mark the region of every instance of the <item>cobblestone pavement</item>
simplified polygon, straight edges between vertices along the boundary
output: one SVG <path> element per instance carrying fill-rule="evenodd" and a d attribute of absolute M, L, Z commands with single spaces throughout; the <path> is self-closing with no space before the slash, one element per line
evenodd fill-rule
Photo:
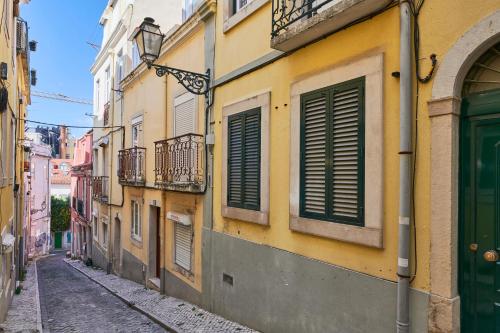
<path fill-rule="evenodd" d="M 37 263 L 42 323 L 44 332 L 153 332 L 166 332 L 163 328 L 144 315 L 136 311 L 106 290 L 66 264 L 62 253 L 41 259 Z"/>
<path fill-rule="evenodd" d="M 7 332 L 41 332 L 40 306 L 38 300 L 38 291 L 36 271 L 36 263 L 31 263 L 27 268 L 27 272 L 25 280 L 22 284 L 22 289 L 20 294 L 14 296 L 11 306 L 9 308 L 5 322 L 0 325 L 0 331 Z"/>
<path fill-rule="evenodd" d="M 152 290 L 146 289 L 141 285 L 105 272 L 99 269 L 95 269 L 85 266 L 81 261 L 75 260 L 66 260 L 66 262 L 87 276 L 115 294 L 133 307 L 160 322 L 174 331 L 181 333 L 187 332 L 204 333 L 230 332 L 241 333 L 251 333 L 256 332 L 239 324 L 229 321 L 217 315 L 213 314 L 187 302 L 172 297 L 161 295 L 157 292 Z"/>

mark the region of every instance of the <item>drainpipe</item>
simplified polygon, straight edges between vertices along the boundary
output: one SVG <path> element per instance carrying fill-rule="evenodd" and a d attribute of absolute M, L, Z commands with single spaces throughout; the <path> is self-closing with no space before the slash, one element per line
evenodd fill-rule
<path fill-rule="evenodd" d="M 404 0 L 400 0 L 400 150 L 399 154 L 400 162 L 399 218 L 399 233 L 398 264 L 397 273 L 398 277 L 397 300 L 397 333 L 407 333 L 410 329 L 409 306 L 410 264 L 410 234 L 411 200 L 411 187 L 412 129 L 412 59 L 411 36 L 411 13 L 409 1 Z"/>

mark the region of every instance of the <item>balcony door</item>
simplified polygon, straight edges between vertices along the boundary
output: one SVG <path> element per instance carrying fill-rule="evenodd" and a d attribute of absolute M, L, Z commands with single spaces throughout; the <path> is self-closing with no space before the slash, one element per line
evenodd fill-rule
<path fill-rule="evenodd" d="M 191 93 L 185 93 L 175 98 L 174 103 L 174 137 L 185 135 L 191 133 L 196 133 L 196 109 L 195 96 Z"/>
<path fill-rule="evenodd" d="M 129 180 L 133 181 L 137 181 L 143 173 L 141 169 L 142 165 L 141 157 L 142 158 L 138 149 L 132 149 L 131 153 L 130 166 L 125 169 L 130 171 L 130 174 L 125 176 L 130 179 Z M 133 148 L 143 147 L 143 117 L 141 116 L 133 118 L 132 123 L 131 137 L 132 141 L 131 144 Z"/>

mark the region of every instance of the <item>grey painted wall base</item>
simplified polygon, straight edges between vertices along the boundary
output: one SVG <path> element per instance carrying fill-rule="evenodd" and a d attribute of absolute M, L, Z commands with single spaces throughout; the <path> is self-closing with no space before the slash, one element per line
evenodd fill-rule
<path fill-rule="evenodd" d="M 124 249 L 122 251 L 122 262 L 121 277 L 128 279 L 141 284 L 145 284 L 145 278 L 143 270 L 143 264 L 141 260 L 137 258 L 129 252 Z"/>
<path fill-rule="evenodd" d="M 263 332 L 312 333 L 340 332 L 379 333 L 395 332 L 396 315 L 396 284 L 394 283 L 267 246 L 256 244 L 219 233 L 204 229 L 203 237 L 204 241 L 203 253 L 212 260 L 204 260 L 203 305 L 210 310 L 227 318 Z M 429 294 L 411 289 L 411 320 L 412 332 L 427 332 Z"/>
<path fill-rule="evenodd" d="M 202 297 L 201 293 L 184 282 L 177 277 L 172 274 L 166 269 L 162 268 L 161 273 L 163 280 L 162 282 L 165 294 L 171 296 L 181 299 L 185 300 L 193 304 L 200 305 L 201 307 L 201 301 Z"/>
<path fill-rule="evenodd" d="M 100 247 L 94 244 L 93 243 L 92 254 L 92 264 L 106 271 L 108 266 L 108 261 L 106 253 L 103 252 Z"/>

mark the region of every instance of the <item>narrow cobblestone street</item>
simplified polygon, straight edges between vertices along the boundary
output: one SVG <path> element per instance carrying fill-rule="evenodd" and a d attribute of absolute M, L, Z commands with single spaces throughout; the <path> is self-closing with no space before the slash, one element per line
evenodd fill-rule
<path fill-rule="evenodd" d="M 134 310 L 106 290 L 66 264 L 62 254 L 57 254 L 42 259 L 37 262 L 42 322 L 44 331 L 55 332 L 164 332 L 165 330 L 145 316 Z"/>

